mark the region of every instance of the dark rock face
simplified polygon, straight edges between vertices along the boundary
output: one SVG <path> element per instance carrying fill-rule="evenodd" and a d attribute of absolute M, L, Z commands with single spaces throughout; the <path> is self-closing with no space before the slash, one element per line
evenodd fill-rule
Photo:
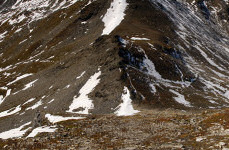
<path fill-rule="evenodd" d="M 210 12 L 207 7 L 204 0 L 200 0 L 197 2 L 199 7 L 201 11 L 205 17 L 206 19 L 210 19 Z"/>
<path fill-rule="evenodd" d="M 2 13 L 3 13 L 9 9 L 7 8 L 9 8 L 15 4 L 17 0 L 2 0 L 0 3 L 0 12 Z M 2 11 L 3 12 L 1 12 L 1 11 Z"/>
<path fill-rule="evenodd" d="M 101 71 L 98 84 L 86 97 L 93 101 L 93 109 L 89 109 L 91 114 L 113 114 L 122 102 L 123 89 L 127 86 L 131 94 L 130 97 L 137 108 L 145 109 L 162 108 L 189 109 L 214 108 L 228 107 L 229 75 L 229 51 L 228 4 L 222 0 L 218 2 L 208 1 L 149 0 L 139 1 L 128 0 L 124 18 L 118 26 L 108 35 L 102 35 L 104 28 L 103 19 L 113 1 L 102 0 L 90 1 L 86 0 L 73 3 L 69 0 L 62 4 L 59 0 L 53 1 L 20 1 L 17 5 L 15 0 L 0 1 L 0 57 L 2 61 L 0 65 L 0 112 L 7 111 L 7 114 L 19 107 L 18 112 L 0 118 L 0 131 L 5 131 L 13 128 L 15 122 L 20 122 L 18 126 L 34 120 L 34 113 L 39 109 L 41 114 L 49 114 L 84 116 L 76 113 L 70 114 L 68 110 L 74 99 L 78 97 L 83 93 L 81 89 L 87 84 L 96 72 Z M 86 108 L 80 107 L 76 112 L 82 111 Z M 28 76 L 22 78 L 23 74 Z M 35 126 L 40 126 L 38 122 Z M 218 5 L 222 6 L 220 10 Z"/>

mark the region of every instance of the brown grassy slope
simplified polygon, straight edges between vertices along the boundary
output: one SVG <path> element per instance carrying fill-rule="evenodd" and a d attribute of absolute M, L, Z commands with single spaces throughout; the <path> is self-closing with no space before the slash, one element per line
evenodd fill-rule
<path fill-rule="evenodd" d="M 137 115 L 129 117 L 105 116 L 92 116 L 84 120 L 62 122 L 57 125 L 59 129 L 54 133 L 44 133 L 40 134 L 35 138 L 1 141 L 0 143 L 1 149 L 53 149 L 132 149 L 213 149 L 228 148 L 228 138 L 229 134 L 226 129 L 228 129 L 228 120 L 224 116 L 228 114 L 228 110 L 215 110 L 199 112 L 183 112 L 169 109 L 161 111 L 157 110 L 144 111 Z"/>

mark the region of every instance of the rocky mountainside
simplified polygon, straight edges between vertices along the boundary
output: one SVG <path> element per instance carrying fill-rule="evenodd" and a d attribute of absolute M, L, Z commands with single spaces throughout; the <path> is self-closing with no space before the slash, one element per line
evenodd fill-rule
<path fill-rule="evenodd" d="M 137 114 L 143 114 L 147 111 L 166 109 L 174 109 L 182 111 L 200 111 L 208 109 L 219 110 L 229 107 L 229 0 L 110 0 L 1 0 L 0 6 L 0 138 L 5 139 L 23 137 L 33 137 L 42 132 L 53 132 L 58 130 L 56 124 L 60 121 L 73 119 L 77 121 L 94 115 L 103 116 L 127 116 Z"/>

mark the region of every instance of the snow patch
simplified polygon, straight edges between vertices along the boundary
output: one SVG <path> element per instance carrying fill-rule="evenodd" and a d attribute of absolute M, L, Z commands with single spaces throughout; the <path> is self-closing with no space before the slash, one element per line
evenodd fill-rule
<path fill-rule="evenodd" d="M 25 74 L 23 75 L 18 77 L 13 81 L 8 83 L 7 85 L 10 85 L 20 80 L 29 76 L 34 75 L 32 74 Z"/>
<path fill-rule="evenodd" d="M 145 38 L 133 37 L 132 36 L 131 40 L 151 40 L 147 38 Z"/>
<path fill-rule="evenodd" d="M 24 40 L 19 43 L 19 45 L 27 41 L 27 39 Z"/>
<path fill-rule="evenodd" d="M 67 8 L 68 7 L 69 7 L 78 1 L 79 0 L 64 0 L 60 2 L 60 0 L 55 0 L 55 2 L 52 1 L 54 0 L 30 0 L 26 1 L 22 0 L 17 0 L 15 4 L 10 8 L 6 8 L 11 10 L 5 13 L 1 13 L 0 18 L 0 25 L 8 21 L 10 23 L 9 24 L 13 25 L 19 23 L 23 21 L 28 24 L 32 23 L 31 22 L 39 20 L 46 17 L 52 13 L 58 10 Z M 28 15 L 30 16 L 25 16 L 24 13 L 25 11 L 33 12 Z M 0 37 L 0 42 L 2 41 Z M 3 7 L 3 9 L 2 12 L 4 9 Z"/>
<path fill-rule="evenodd" d="M 52 103 L 55 99 L 53 99 L 49 101 L 48 104 Z"/>
<path fill-rule="evenodd" d="M 58 129 L 53 126 L 52 127 L 46 126 L 41 126 L 43 127 L 38 127 L 33 130 L 27 137 L 27 138 L 34 137 L 38 134 L 40 133 L 47 132 L 52 133 L 50 132 L 55 132 L 56 129 Z"/>
<path fill-rule="evenodd" d="M 0 104 L 2 104 L 7 97 L 11 94 L 11 89 L 6 88 L 7 90 L 6 95 L 3 99 L 3 96 L 0 97 Z"/>
<path fill-rule="evenodd" d="M 226 92 L 225 92 L 224 96 L 229 99 L 229 91 L 228 91 Z"/>
<path fill-rule="evenodd" d="M 34 84 L 38 79 L 35 80 L 25 85 L 25 88 L 21 90 L 26 90 L 34 85 Z"/>
<path fill-rule="evenodd" d="M 151 83 L 149 85 L 151 89 L 152 94 L 153 93 L 156 93 L 157 91 L 155 86 Z"/>
<path fill-rule="evenodd" d="M 64 89 L 68 89 L 71 85 L 68 85 L 64 87 Z"/>
<path fill-rule="evenodd" d="M 199 137 L 196 137 L 196 142 L 200 142 L 206 139 L 206 137 L 201 137 L 203 136 Z"/>
<path fill-rule="evenodd" d="M 56 116 L 50 114 L 46 114 L 45 116 L 51 123 L 55 123 L 68 120 L 76 120 L 83 119 L 86 117 L 70 117 Z"/>
<path fill-rule="evenodd" d="M 32 98 L 30 99 L 23 104 L 24 105 L 29 103 L 35 100 L 37 98 Z"/>
<path fill-rule="evenodd" d="M 17 128 L 9 130 L 10 131 L 7 131 L 0 133 L 0 138 L 5 139 L 14 138 L 18 138 L 23 136 L 26 132 L 26 131 L 30 129 L 31 128 L 29 128 L 22 130 L 24 127 L 29 125 L 30 124 L 32 123 L 30 122 L 27 123 Z"/>
<path fill-rule="evenodd" d="M 85 72 L 86 71 L 82 72 L 80 76 L 76 77 L 76 79 L 78 79 L 82 77 L 85 73 Z"/>
<path fill-rule="evenodd" d="M 148 58 L 146 54 L 145 57 L 146 55 L 146 59 L 143 60 L 143 62 L 145 65 L 147 69 L 149 75 L 150 75 L 156 78 L 157 79 L 161 80 L 162 78 L 160 74 L 159 73 L 158 71 L 157 73 L 154 63 L 149 59 Z"/>
<path fill-rule="evenodd" d="M 16 30 L 15 33 L 19 33 L 18 32 L 22 31 L 22 28 L 20 28 Z"/>
<path fill-rule="evenodd" d="M 39 101 L 32 106 L 25 109 L 27 110 L 32 109 L 32 110 L 37 108 L 42 105 L 42 101 L 41 100 Z"/>
<path fill-rule="evenodd" d="M 124 93 L 122 94 L 122 98 L 123 102 L 115 109 L 119 108 L 118 109 L 115 113 L 117 116 L 130 116 L 135 114 L 141 111 L 135 110 L 134 109 L 132 105 L 132 100 L 130 98 L 130 93 L 127 87 L 124 87 Z"/>
<path fill-rule="evenodd" d="M 127 0 L 113 0 L 113 2 L 112 2 L 110 7 L 107 11 L 102 20 L 104 23 L 105 27 L 103 31 L 102 35 L 109 35 L 122 21 L 123 20 L 125 15 L 124 11 L 125 11 L 128 4 L 126 1 Z"/>
<path fill-rule="evenodd" d="M 101 80 L 97 78 L 101 75 L 101 71 L 100 71 L 91 76 L 90 78 L 80 90 L 79 93 L 80 95 L 77 97 L 76 95 L 73 99 L 73 100 L 72 104 L 69 106 L 69 110 L 66 112 L 69 112 L 74 113 L 74 111 L 75 109 L 79 109 L 82 108 L 83 110 L 76 112 L 75 113 L 84 114 L 89 114 L 89 110 L 94 108 L 94 104 L 93 104 L 91 99 L 88 96 L 88 94 L 92 92 L 97 85 L 98 85 L 100 81 Z"/>
<path fill-rule="evenodd" d="M 21 108 L 20 105 L 15 108 L 13 108 L 9 110 L 4 111 L 0 113 L 0 118 L 3 117 L 7 116 L 12 115 L 19 112 L 20 110 L 21 112 Z"/>
<path fill-rule="evenodd" d="M 179 93 L 171 89 L 169 91 L 178 96 L 173 98 L 177 101 L 177 102 L 186 106 L 187 107 L 191 107 L 190 101 L 189 103 L 185 98 L 184 95 L 182 95 Z"/>
<path fill-rule="evenodd" d="M 0 95 L 0 102 L 2 102 L 4 97 L 2 96 L 4 95 Z"/>
<path fill-rule="evenodd" d="M 10 65 L 4 68 L 0 68 L 0 72 L 1 72 L 8 70 L 16 68 L 11 65 Z"/>
<path fill-rule="evenodd" d="M 5 37 L 5 36 L 8 32 L 6 30 L 5 32 L 0 34 L 0 42 L 2 42 Z"/>

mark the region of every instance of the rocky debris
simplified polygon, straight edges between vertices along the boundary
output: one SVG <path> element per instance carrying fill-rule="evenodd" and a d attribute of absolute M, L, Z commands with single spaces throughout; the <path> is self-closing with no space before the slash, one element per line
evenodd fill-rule
<path fill-rule="evenodd" d="M 35 116 L 33 122 L 33 128 L 39 127 L 42 126 L 42 121 L 41 114 L 39 110 L 37 110 L 35 114 Z"/>
<path fill-rule="evenodd" d="M 215 120 L 208 119 L 219 113 L 225 114 L 228 110 L 221 111 L 215 110 L 208 111 L 207 113 L 199 112 L 182 112 L 182 111 L 167 109 L 169 110 L 154 110 L 144 111 L 134 116 L 126 117 L 119 117 L 111 115 L 95 115 L 83 120 L 64 121 L 57 124 L 58 131 L 51 133 L 42 133 L 33 138 L 12 139 L 6 140 L 1 140 L 0 145 L 0 149 L 83 149 L 139 149 L 194 149 L 225 149 L 229 148 L 227 134 L 222 134 L 223 132 L 212 132 L 221 129 L 220 122 L 216 122 Z M 206 122 L 212 121 L 212 126 L 208 124 L 203 124 Z M 224 124 L 229 124 L 227 120 Z"/>

